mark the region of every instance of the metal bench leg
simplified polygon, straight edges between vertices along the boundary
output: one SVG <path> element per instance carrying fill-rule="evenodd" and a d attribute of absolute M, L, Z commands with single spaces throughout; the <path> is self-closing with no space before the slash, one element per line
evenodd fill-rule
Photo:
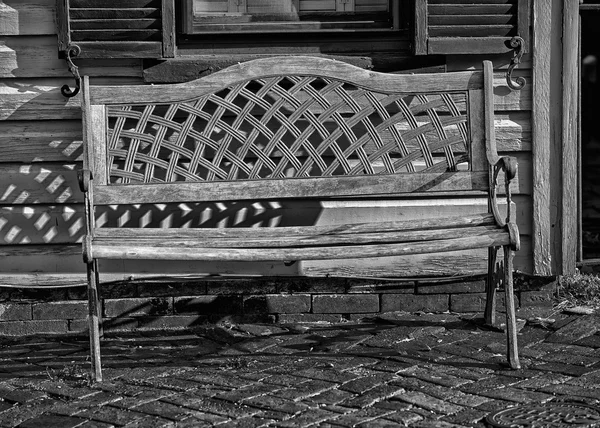
<path fill-rule="evenodd" d="M 100 304 L 98 292 L 98 276 L 97 261 L 93 260 L 92 262 L 87 264 L 88 294 L 88 318 L 89 326 L 90 348 L 92 371 L 92 375 L 97 382 L 102 381 L 100 350 L 100 331 L 101 323 Z"/>
<path fill-rule="evenodd" d="M 97 297 L 96 302 L 96 307 L 97 309 L 99 338 L 102 339 L 104 336 L 102 309 L 99 296 L 99 292 L 97 291 L 96 294 Z M 96 258 L 93 263 L 94 263 L 94 267 L 96 290 L 98 289 L 100 282 L 99 276 L 98 261 Z"/>
<path fill-rule="evenodd" d="M 514 254 L 509 246 L 504 246 L 504 281 L 505 295 L 506 317 L 507 343 L 507 356 L 510 367 L 514 369 L 521 369 L 518 354 L 517 333 L 513 286 L 513 262 Z"/>
<path fill-rule="evenodd" d="M 496 292 L 498 276 L 497 275 L 497 259 L 498 247 L 490 247 L 488 250 L 488 272 L 486 286 L 486 303 L 484 315 L 484 324 L 490 326 L 495 326 L 496 306 Z"/>

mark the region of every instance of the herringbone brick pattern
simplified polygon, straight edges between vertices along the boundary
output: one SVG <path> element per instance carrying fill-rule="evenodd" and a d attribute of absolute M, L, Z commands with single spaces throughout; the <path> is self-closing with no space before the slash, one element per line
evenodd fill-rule
<path fill-rule="evenodd" d="M 523 370 L 514 371 L 504 367 L 505 333 L 480 328 L 477 323 L 451 314 L 417 316 L 395 314 L 357 323 L 294 325 L 210 325 L 173 336 L 143 334 L 108 338 L 102 343 L 106 381 L 92 385 L 88 380 L 87 340 L 62 337 L 0 339 L 0 427 L 248 427 L 466 427 L 484 426 L 483 418 L 492 411 L 521 403 L 545 403 L 562 398 L 577 399 L 592 403 L 600 402 L 600 335 L 595 334 L 600 328 L 600 318 L 596 316 L 570 316 L 555 314 L 554 324 L 525 325 L 519 336 Z"/>

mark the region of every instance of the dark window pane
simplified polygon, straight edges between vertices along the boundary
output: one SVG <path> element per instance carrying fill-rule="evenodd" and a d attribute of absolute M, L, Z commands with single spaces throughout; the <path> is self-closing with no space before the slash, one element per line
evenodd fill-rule
<path fill-rule="evenodd" d="M 286 32 L 295 31 L 299 32 L 312 31 L 356 31 L 378 29 L 393 29 L 395 21 L 392 17 L 399 12 L 398 1 L 382 0 L 187 0 L 187 7 L 184 13 L 185 33 L 192 34 L 223 32 L 233 33 L 242 32 Z"/>

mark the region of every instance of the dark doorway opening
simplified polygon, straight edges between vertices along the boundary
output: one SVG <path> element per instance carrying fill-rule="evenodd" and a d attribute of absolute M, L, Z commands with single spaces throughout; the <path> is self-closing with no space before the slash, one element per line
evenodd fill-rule
<path fill-rule="evenodd" d="M 586 5 L 580 8 L 581 38 L 580 48 L 581 82 L 580 86 L 581 102 L 580 153 L 580 174 L 581 184 L 580 191 L 581 215 L 580 258 L 582 262 L 600 261 L 600 3 L 585 1 Z"/>

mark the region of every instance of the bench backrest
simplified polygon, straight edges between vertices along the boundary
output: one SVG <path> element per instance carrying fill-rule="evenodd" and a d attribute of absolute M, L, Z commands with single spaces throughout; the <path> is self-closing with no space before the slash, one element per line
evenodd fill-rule
<path fill-rule="evenodd" d="M 88 78 L 84 78 L 83 99 L 85 166 L 93 172 L 94 204 L 166 203 L 170 202 L 318 197 L 484 190 L 489 189 L 489 161 L 494 153 L 492 81 L 491 65 L 487 64 L 482 71 L 406 75 L 375 73 L 333 60 L 311 57 L 276 57 L 242 63 L 197 80 L 182 84 L 127 86 L 90 86 Z"/>

